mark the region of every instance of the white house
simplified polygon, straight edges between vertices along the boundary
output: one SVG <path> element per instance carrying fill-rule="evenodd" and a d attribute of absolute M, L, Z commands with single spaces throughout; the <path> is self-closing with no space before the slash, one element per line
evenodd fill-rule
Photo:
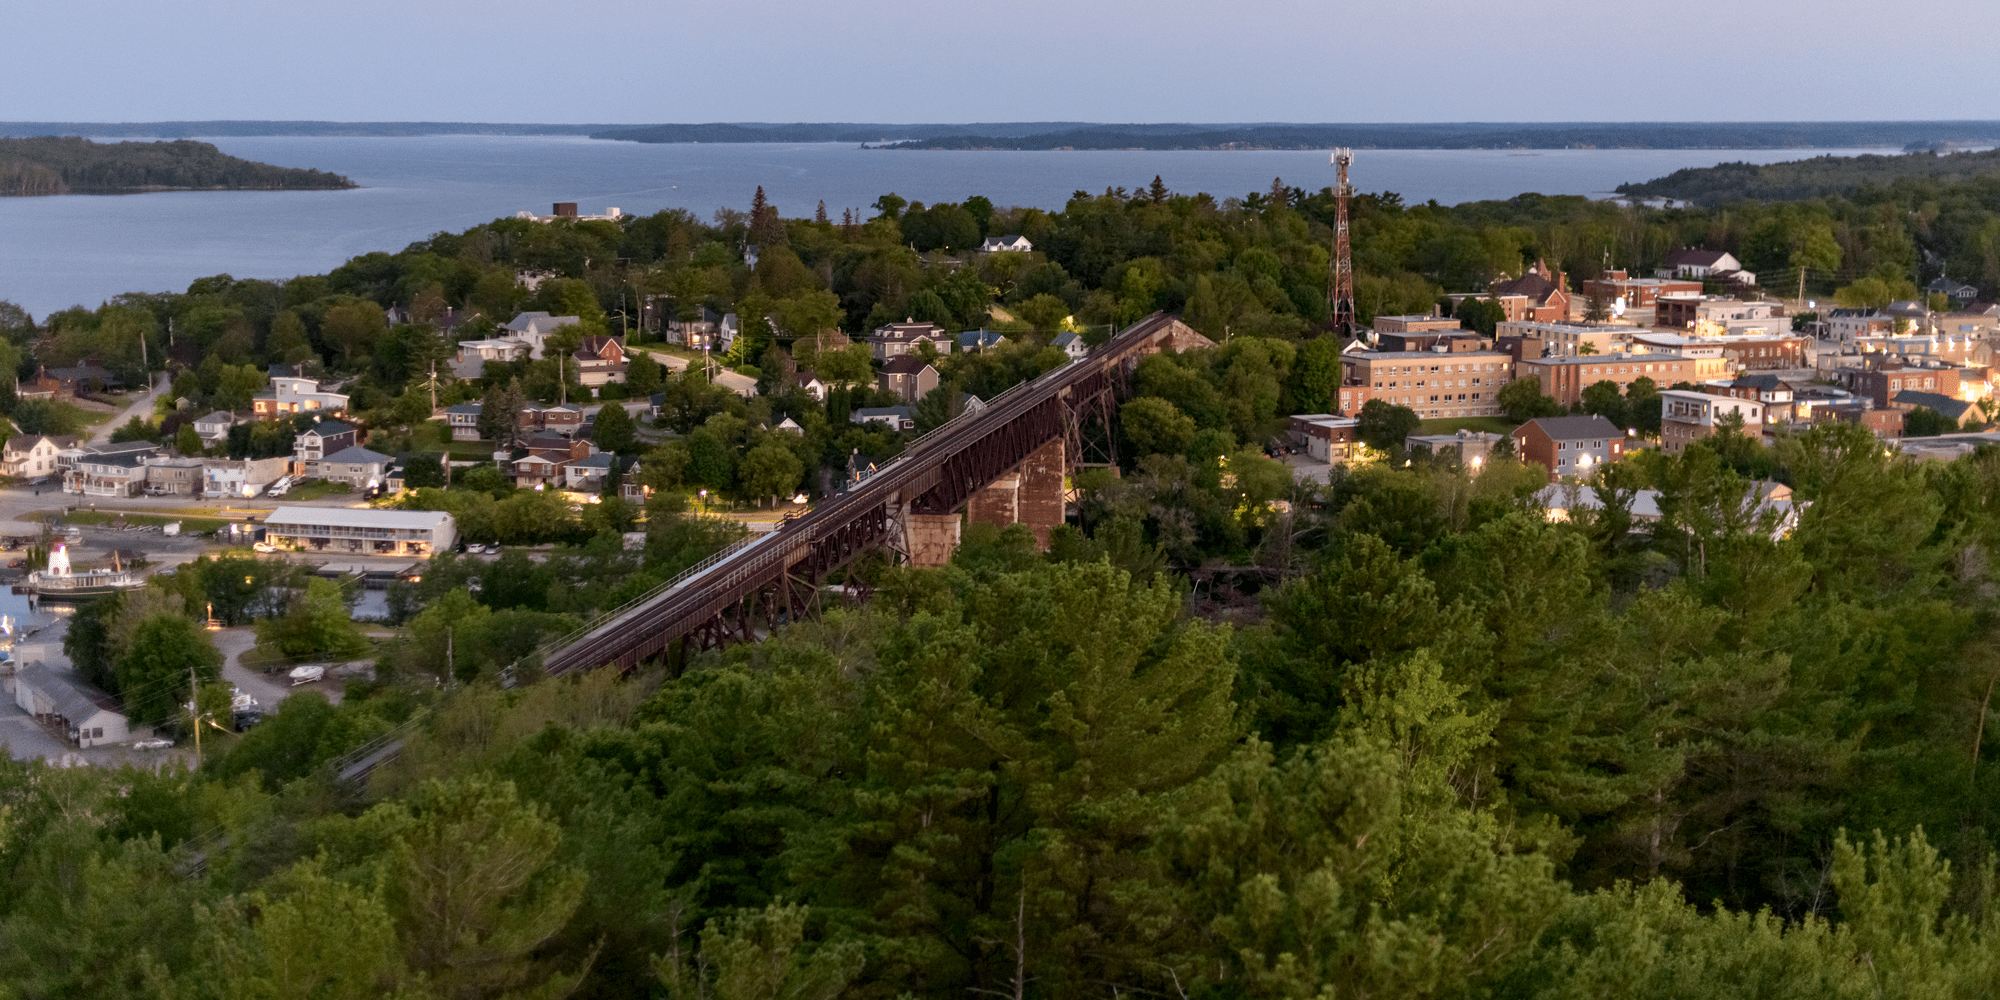
<path fill-rule="evenodd" d="M 449 513 L 433 511 L 387 510 L 310 506 L 279 506 L 265 521 L 268 542 L 277 547 L 387 555 L 427 556 L 450 549 L 458 540 L 454 520 Z"/>
<path fill-rule="evenodd" d="M 989 236 L 984 240 L 979 248 L 979 252 L 1029 252 L 1033 250 L 1033 245 L 1027 238 L 1018 234 L 1012 234 L 1003 236 Z"/>
<path fill-rule="evenodd" d="M 20 435 L 6 441 L 4 452 L 0 452 L 0 475 L 21 478 L 33 478 L 54 474 L 59 470 L 58 457 L 61 452 L 75 444 L 75 437 L 55 437 L 44 435 Z"/>
<path fill-rule="evenodd" d="M 1088 354 L 1089 349 L 1083 340 L 1081 334 L 1073 331 L 1066 331 L 1055 338 L 1051 345 L 1064 351 L 1067 356 L 1073 360 L 1080 359 Z"/>
<path fill-rule="evenodd" d="M 387 468 L 393 461 L 392 457 L 358 446 L 350 446 L 320 459 L 306 463 L 306 475 L 359 488 L 363 488 L 380 482 Z"/>
<path fill-rule="evenodd" d="M 867 338 L 874 360 L 883 361 L 916 351 L 919 344 L 929 343 L 938 354 L 950 354 L 956 340 L 937 324 L 906 319 L 904 323 L 891 323 L 875 329 Z"/>
<path fill-rule="evenodd" d="M 259 418 L 315 411 L 338 413 L 344 412 L 349 400 L 347 395 L 322 389 L 316 379 L 290 376 L 272 376 L 271 382 L 272 389 L 253 396 L 253 411 Z"/>
<path fill-rule="evenodd" d="M 521 312 L 503 328 L 494 339 L 515 342 L 526 346 L 529 360 L 543 359 L 546 340 L 561 327 L 580 323 L 580 318 L 576 316 L 554 316 L 546 312 Z"/>
<path fill-rule="evenodd" d="M 1739 260 L 1727 252 L 1693 248 L 1685 248 L 1669 252 L 1660 268 L 1656 269 L 1656 277 L 1665 278 L 1697 279 L 1713 277 L 1734 280 L 1740 283 L 1755 285 L 1755 274 L 1743 271 Z"/>
<path fill-rule="evenodd" d="M 226 442 L 230 429 L 239 421 L 232 412 L 217 410 L 194 421 L 194 427 L 205 447 L 216 447 Z"/>
<path fill-rule="evenodd" d="M 150 734 L 150 729 L 134 732 L 121 708 L 107 695 L 57 675 L 36 660 L 19 669 L 14 679 L 15 704 L 38 721 L 64 731 L 68 739 L 81 748 L 127 742 L 137 737 Z"/>

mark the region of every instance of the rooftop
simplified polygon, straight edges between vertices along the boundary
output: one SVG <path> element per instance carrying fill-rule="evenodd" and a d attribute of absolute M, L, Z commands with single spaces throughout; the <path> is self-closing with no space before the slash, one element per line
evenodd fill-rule
<path fill-rule="evenodd" d="M 451 514 L 439 511 L 384 510 L 376 509 L 286 505 L 278 507 L 265 521 L 266 527 L 316 527 L 320 526 L 404 530 L 432 530 L 452 523 Z"/>
<path fill-rule="evenodd" d="M 1622 438 L 1625 434 L 1603 416 L 1593 415 L 1574 415 L 1570 416 L 1537 418 L 1527 422 L 1521 427 L 1537 426 L 1553 440 Z"/>

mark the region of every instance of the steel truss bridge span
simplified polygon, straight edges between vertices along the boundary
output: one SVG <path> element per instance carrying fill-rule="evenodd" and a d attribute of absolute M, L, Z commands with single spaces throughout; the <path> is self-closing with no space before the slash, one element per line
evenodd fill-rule
<path fill-rule="evenodd" d="M 785 519 L 774 531 L 729 546 L 655 590 L 602 616 L 539 651 L 542 669 L 553 675 L 612 664 L 626 671 L 677 646 L 684 652 L 757 639 L 757 631 L 816 612 L 827 574 L 870 552 L 888 550 L 908 560 L 912 521 L 951 515 L 983 489 L 1013 472 L 1052 442 L 1063 442 L 1064 466 L 1074 468 L 1087 445 L 1086 425 L 1102 426 L 1104 462 L 1116 461 L 1109 449 L 1111 416 L 1138 359 L 1150 353 L 1210 345 L 1210 341 L 1170 316 L 1155 314 L 1121 331 L 1087 355 L 1001 393 L 979 411 L 965 413 L 917 439 L 903 453 L 855 486 L 804 514 Z"/>

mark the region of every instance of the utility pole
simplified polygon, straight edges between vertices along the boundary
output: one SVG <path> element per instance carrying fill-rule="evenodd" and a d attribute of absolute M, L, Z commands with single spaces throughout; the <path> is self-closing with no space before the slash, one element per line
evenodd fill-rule
<path fill-rule="evenodd" d="M 1337 169 L 1334 251 L 1329 296 L 1332 331 L 1343 338 L 1353 333 L 1356 320 L 1349 226 L 1349 202 L 1352 192 L 1348 172 L 1352 159 L 1352 148 L 1334 149 L 1331 160 Z"/>
<path fill-rule="evenodd" d="M 1799 266 L 1798 287 L 1798 301 L 1802 307 L 1805 302 L 1804 293 L 1804 286 L 1806 274 L 1806 268 L 1802 265 Z"/>
<path fill-rule="evenodd" d="M 189 667 L 191 688 L 190 700 L 192 721 L 195 739 L 196 761 L 197 769 L 200 765 L 201 759 L 200 743 L 201 739 L 201 721 L 199 701 L 199 686 L 193 665 Z"/>

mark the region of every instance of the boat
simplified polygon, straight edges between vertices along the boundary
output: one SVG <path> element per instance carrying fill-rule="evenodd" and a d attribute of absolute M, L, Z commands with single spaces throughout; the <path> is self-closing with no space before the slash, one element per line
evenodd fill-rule
<path fill-rule="evenodd" d="M 68 544 L 58 542 L 49 554 L 47 568 L 29 574 L 23 589 L 46 600 L 64 600 L 87 599 L 139 588 L 145 585 L 144 573 L 123 568 L 114 552 L 112 569 L 75 572 L 67 552 Z"/>

